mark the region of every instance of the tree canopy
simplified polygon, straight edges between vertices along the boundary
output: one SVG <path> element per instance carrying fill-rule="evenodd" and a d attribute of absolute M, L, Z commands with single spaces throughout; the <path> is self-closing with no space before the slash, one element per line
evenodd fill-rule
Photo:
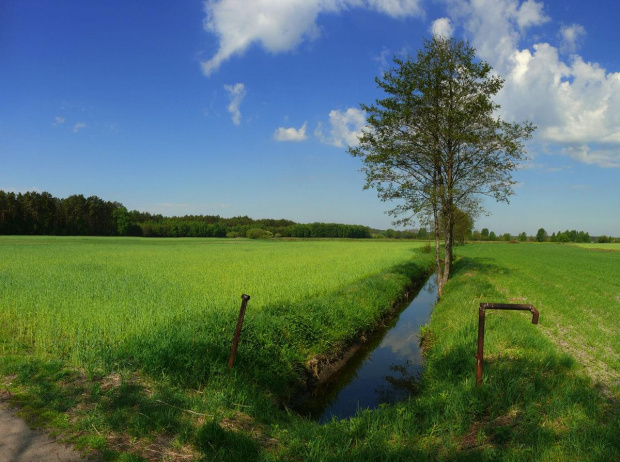
<path fill-rule="evenodd" d="M 530 137 L 535 127 L 530 123 L 507 123 L 497 116 L 499 106 L 491 99 L 502 87 L 503 81 L 486 62 L 476 60 L 475 51 L 470 45 L 452 38 L 435 37 L 426 41 L 415 59 L 394 59 L 395 66 L 375 81 L 388 96 L 370 105 L 360 105 L 368 113 L 367 126 L 360 137 L 358 146 L 349 148 L 349 153 L 362 159 L 366 176 L 365 188 L 375 188 L 382 201 L 396 200 L 397 204 L 388 213 L 397 218 L 396 223 L 407 224 L 416 219 L 430 217 L 434 226 L 437 272 L 439 277 L 438 292 L 440 296 L 450 273 L 457 210 L 476 216 L 481 210 L 480 198 L 486 196 L 505 202 L 513 192 L 512 173 L 525 155 L 524 140 Z M 445 259 L 441 259 L 439 235 L 444 239 Z"/>

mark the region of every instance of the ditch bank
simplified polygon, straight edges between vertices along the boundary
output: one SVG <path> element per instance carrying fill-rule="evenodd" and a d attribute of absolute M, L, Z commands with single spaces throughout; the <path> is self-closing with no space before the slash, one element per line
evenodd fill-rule
<path fill-rule="evenodd" d="M 420 343 L 420 327 L 428 322 L 436 300 L 436 275 L 426 273 L 422 279 L 412 281 L 400 298 L 393 303 L 391 308 L 381 319 L 374 329 L 363 332 L 358 341 L 332 357 L 316 357 L 307 363 L 307 379 L 305 389 L 299 391 L 289 405 L 302 415 L 324 422 L 329 421 L 332 417 L 345 418 L 355 415 L 357 409 L 373 409 L 384 403 L 393 403 L 404 399 L 416 392 L 418 382 L 422 372 L 424 360 Z"/>

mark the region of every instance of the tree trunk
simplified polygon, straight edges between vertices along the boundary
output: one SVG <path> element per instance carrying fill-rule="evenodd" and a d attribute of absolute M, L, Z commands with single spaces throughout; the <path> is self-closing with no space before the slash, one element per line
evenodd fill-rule
<path fill-rule="evenodd" d="M 445 232 L 444 247 L 444 260 L 443 279 L 440 284 L 443 294 L 443 288 L 447 282 L 449 278 L 451 270 L 452 261 L 453 233 L 453 225 L 450 217 L 446 220 L 448 221 Z"/>
<path fill-rule="evenodd" d="M 437 210 L 435 208 L 434 213 L 434 223 L 435 245 L 436 266 L 437 278 L 437 294 L 439 299 L 443 293 L 443 275 L 441 262 L 440 239 L 440 233 L 439 218 Z"/>

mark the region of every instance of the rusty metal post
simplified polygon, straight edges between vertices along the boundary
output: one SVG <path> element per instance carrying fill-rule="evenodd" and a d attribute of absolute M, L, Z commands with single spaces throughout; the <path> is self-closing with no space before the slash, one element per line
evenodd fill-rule
<path fill-rule="evenodd" d="M 476 379 L 476 386 L 480 386 L 482 382 L 483 366 L 484 344 L 485 320 L 485 310 L 481 303 L 479 310 L 479 315 L 478 338 L 477 360 Z"/>
<path fill-rule="evenodd" d="M 484 346 L 485 320 L 485 310 L 488 309 L 511 310 L 528 311 L 532 312 L 532 324 L 538 324 L 539 313 L 533 305 L 511 304 L 480 303 L 479 312 L 478 341 L 477 359 L 476 380 L 476 386 L 481 385 L 482 381 L 483 368 Z"/>
<path fill-rule="evenodd" d="M 235 360 L 237 348 L 239 341 L 245 313 L 248 300 L 250 299 L 250 295 L 242 294 L 242 302 L 235 332 L 233 342 L 231 353 L 228 363 L 228 369 L 232 368 Z"/>

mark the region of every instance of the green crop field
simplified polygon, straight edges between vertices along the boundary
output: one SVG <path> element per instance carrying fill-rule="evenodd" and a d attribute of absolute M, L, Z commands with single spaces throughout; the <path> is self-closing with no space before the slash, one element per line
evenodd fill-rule
<path fill-rule="evenodd" d="M 587 243 L 583 244 L 575 244 L 580 247 L 594 250 L 611 251 L 620 251 L 620 243 Z"/>
<path fill-rule="evenodd" d="M 347 340 L 372 324 L 381 313 L 381 297 L 369 292 L 366 312 L 351 311 L 351 306 L 338 314 L 337 322 L 318 308 L 311 313 L 304 309 L 310 301 L 320 299 L 364 279 L 409 261 L 421 244 L 342 241 L 320 242 L 316 241 L 300 242 L 195 239 L 161 240 L 86 238 L 0 238 L 0 315 L 4 337 L 1 352 L 12 353 L 18 348 L 65 359 L 78 366 L 106 368 L 127 360 L 142 368 L 166 369 L 165 358 L 149 358 L 146 352 L 159 349 L 171 359 L 184 360 L 182 348 L 184 340 L 196 342 L 203 348 L 218 353 L 201 359 L 201 365 L 187 364 L 197 382 L 202 380 L 196 366 L 206 374 L 212 357 L 220 358 L 230 341 L 243 293 L 251 295 L 245 336 L 263 350 L 285 340 L 286 330 L 297 329 L 290 339 L 302 349 L 290 353 L 310 355 L 324 352 L 333 343 Z M 402 289 L 403 282 L 394 278 L 392 297 Z M 174 342 L 178 342 L 180 350 L 175 350 Z"/>
<path fill-rule="evenodd" d="M 412 279 L 422 279 L 433 263 L 419 243 L 388 241 L 264 241 L 200 239 L 175 240 L 0 237 L 0 393 L 7 395 L 37 424 L 54 428 L 78 446 L 98 450 L 104 460 L 404 460 L 521 460 L 525 461 L 620 460 L 620 337 L 617 326 L 620 315 L 620 254 L 558 244 L 470 244 L 457 248 L 454 273 L 424 332 L 426 368 L 418 394 L 401 403 L 359 413 L 355 418 L 321 425 L 302 418 L 285 406 L 315 359 L 340 351 L 374 326 Z M 532 303 L 540 310 L 540 325 L 532 325 L 529 313 L 488 311 L 483 386 L 475 388 L 477 322 L 479 302 Z M 231 371 L 225 368 L 242 293 L 251 294 L 236 365 Z"/>

